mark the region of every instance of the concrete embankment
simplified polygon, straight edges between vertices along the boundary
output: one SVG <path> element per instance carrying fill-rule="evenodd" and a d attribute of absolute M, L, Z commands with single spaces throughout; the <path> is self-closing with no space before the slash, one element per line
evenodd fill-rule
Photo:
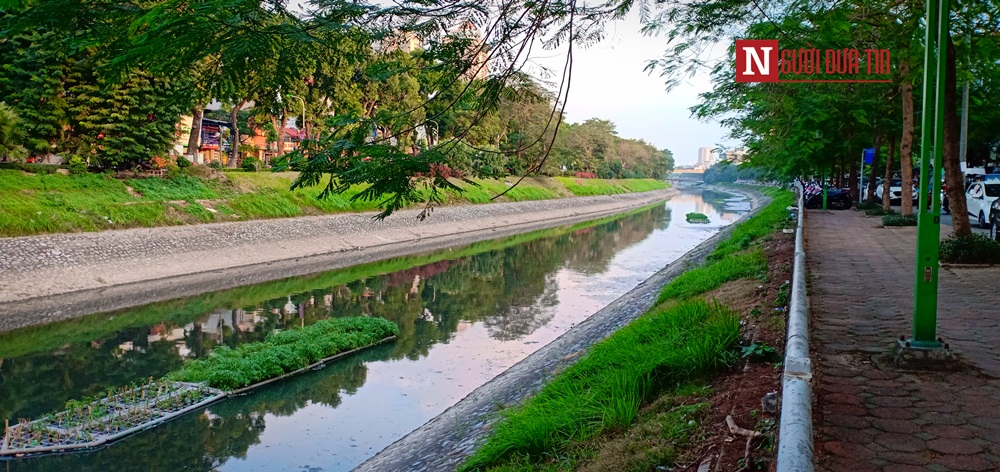
<path fill-rule="evenodd" d="M 373 220 L 370 213 L 112 231 L 38 236 L 0 239 L 0 331 L 202 293 L 344 267 L 594 219 L 662 201 L 678 192 L 672 189 L 630 194 L 437 208 L 425 222 L 415 219 L 420 210 L 400 211 L 383 221 Z"/>
<path fill-rule="evenodd" d="M 689 268 L 703 264 L 719 242 L 727 238 L 736 225 L 730 225 L 644 281 L 636 287 L 567 332 L 471 393 L 459 402 L 421 427 L 399 440 L 356 468 L 354 472 L 370 472 L 393 470 L 424 471 L 454 470 L 475 448 L 497 416 L 498 407 L 516 404 L 539 390 L 554 373 L 570 365 L 593 345 L 647 311 L 653 305 L 662 287 Z M 758 192 L 746 190 L 754 209 L 742 218 L 752 216 L 770 200 Z M 734 189 L 716 188 L 730 193 Z"/>

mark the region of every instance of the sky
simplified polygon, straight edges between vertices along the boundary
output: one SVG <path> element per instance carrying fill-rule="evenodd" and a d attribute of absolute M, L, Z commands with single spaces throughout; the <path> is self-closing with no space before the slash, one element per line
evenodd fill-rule
<path fill-rule="evenodd" d="M 725 139 L 727 131 L 714 122 L 703 122 L 691 117 L 689 108 L 698 103 L 698 94 L 713 89 L 707 73 L 687 79 L 685 83 L 668 93 L 663 80 L 656 71 L 651 75 L 643 71 L 647 61 L 661 56 L 667 47 L 665 38 L 643 36 L 639 31 L 640 25 L 637 13 L 633 12 L 627 19 L 607 25 L 607 37 L 601 42 L 586 49 L 574 48 L 574 63 L 571 89 L 566 109 L 567 121 L 577 123 L 593 118 L 610 120 L 617 125 L 618 135 L 624 138 L 643 139 L 661 149 L 666 148 L 673 152 L 676 164 L 696 164 L 698 147 L 724 145 L 732 148 L 739 144 Z M 555 70 L 560 70 L 565 59 L 560 51 L 540 51 L 534 55 L 536 62 Z"/>

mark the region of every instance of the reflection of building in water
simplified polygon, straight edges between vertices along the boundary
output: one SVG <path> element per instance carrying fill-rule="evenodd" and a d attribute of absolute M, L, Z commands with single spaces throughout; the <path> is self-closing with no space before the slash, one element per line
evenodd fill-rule
<path fill-rule="evenodd" d="M 257 325 L 265 321 L 264 310 L 258 309 L 250 312 L 240 309 L 234 310 L 220 310 L 210 314 L 198 321 L 190 323 L 181 327 L 171 327 L 163 323 L 151 327 L 147 336 L 147 344 L 164 341 L 173 342 L 178 353 L 182 357 L 189 357 L 193 349 L 188 344 L 186 336 L 197 331 L 201 336 L 217 343 L 221 343 L 225 334 L 233 331 L 250 332 L 254 331 Z M 128 342 L 128 348 L 119 346 L 122 351 L 137 349 Z"/>

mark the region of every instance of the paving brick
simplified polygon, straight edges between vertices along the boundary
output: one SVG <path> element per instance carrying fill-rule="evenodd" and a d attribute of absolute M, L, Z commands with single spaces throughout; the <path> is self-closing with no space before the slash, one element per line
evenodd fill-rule
<path fill-rule="evenodd" d="M 916 424 L 911 421 L 892 419 L 886 419 L 879 418 L 871 420 L 874 428 L 883 432 L 914 434 L 921 431 L 921 426 Z"/>
<path fill-rule="evenodd" d="M 818 470 L 843 472 L 976 471 L 985 470 L 1000 471 L 1000 349 L 1000 318 L 985 316 L 1000 306 L 1000 293 L 981 287 L 993 287 L 1000 278 L 1000 268 L 976 269 L 943 269 L 940 273 L 939 306 L 949 307 L 938 314 L 939 333 L 973 367 L 959 372 L 898 371 L 878 360 L 900 334 L 911 334 L 912 288 L 916 234 L 915 228 L 877 229 L 877 221 L 855 212 L 806 212 L 806 247 L 817 383 L 816 425 L 819 456 Z M 844 241 L 843 234 L 851 234 L 851 244 Z M 878 289 L 873 290 L 873 281 L 879 281 Z"/>
<path fill-rule="evenodd" d="M 929 441 L 927 443 L 928 448 L 942 454 L 965 455 L 983 452 L 983 449 L 976 440 L 966 439 L 942 438 Z"/>
<path fill-rule="evenodd" d="M 974 455 L 943 455 L 934 459 L 933 463 L 943 465 L 947 470 L 962 471 L 996 471 L 1000 466 L 996 461 L 990 461 L 982 454 Z"/>
<path fill-rule="evenodd" d="M 875 436 L 874 441 L 892 451 L 912 452 L 923 451 L 926 447 L 926 442 L 912 435 L 908 435 L 895 433 L 883 433 Z"/>

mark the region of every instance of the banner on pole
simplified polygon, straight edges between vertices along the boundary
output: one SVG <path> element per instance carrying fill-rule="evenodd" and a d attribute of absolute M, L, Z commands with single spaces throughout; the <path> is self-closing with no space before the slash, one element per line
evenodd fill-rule
<path fill-rule="evenodd" d="M 875 149 L 873 148 L 865 148 L 864 151 L 864 164 L 869 164 L 869 165 L 873 163 L 875 153 Z"/>

